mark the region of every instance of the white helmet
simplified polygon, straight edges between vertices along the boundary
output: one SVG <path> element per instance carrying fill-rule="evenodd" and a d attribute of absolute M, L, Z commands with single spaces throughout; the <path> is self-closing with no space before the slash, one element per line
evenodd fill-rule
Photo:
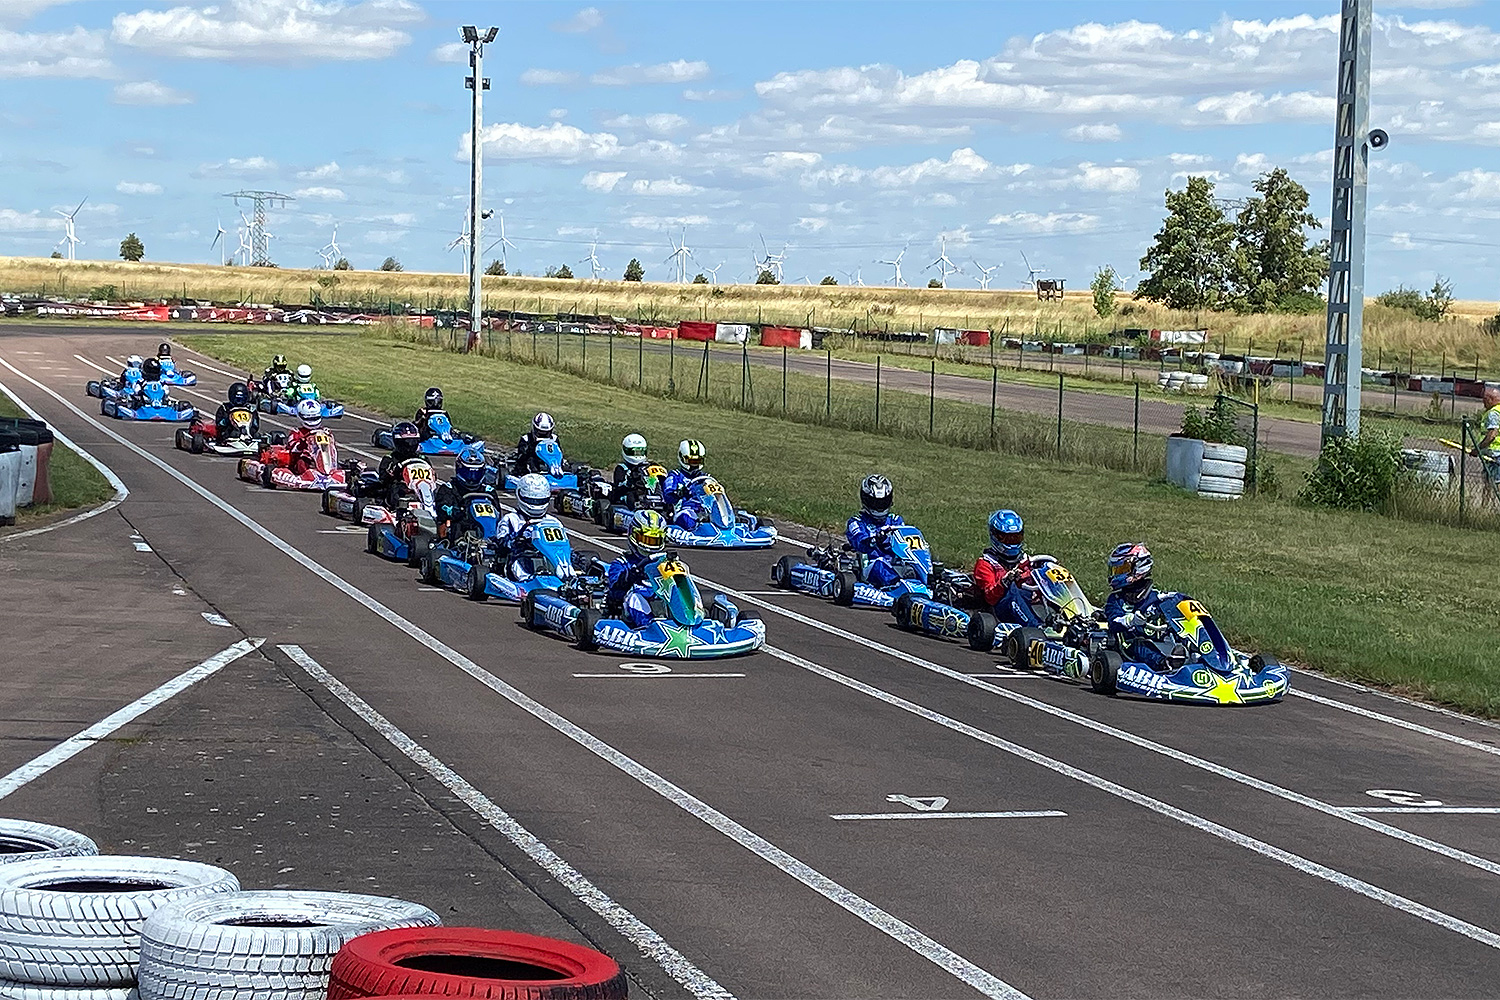
<path fill-rule="evenodd" d="M 143 358 L 139 355 L 130 355 L 127 359 L 126 368 L 139 369 L 143 366 Z"/>
<path fill-rule="evenodd" d="M 547 412 L 538 412 L 533 420 L 533 432 L 539 438 L 551 438 L 555 433 L 555 419 Z"/>
<path fill-rule="evenodd" d="M 304 428 L 311 430 L 322 426 L 322 407 L 317 401 L 310 399 L 303 399 L 296 404 L 296 414 Z"/>
<path fill-rule="evenodd" d="M 679 446 L 679 467 L 683 473 L 695 477 L 702 474 L 706 455 L 706 447 L 699 441 L 690 439 L 682 441 Z"/>
<path fill-rule="evenodd" d="M 646 439 L 638 433 L 633 433 L 626 436 L 622 441 L 622 455 L 625 463 L 634 466 L 639 466 L 647 463 L 647 453 L 648 447 Z"/>
<path fill-rule="evenodd" d="M 298 366 L 296 373 L 298 382 L 305 382 L 310 380 L 312 376 L 312 370 L 309 365 L 303 364 Z"/>
<path fill-rule="evenodd" d="M 529 520 L 536 520 L 545 516 L 548 512 L 551 500 L 551 487 L 546 477 L 535 472 L 521 477 L 515 491 L 516 507 Z"/>

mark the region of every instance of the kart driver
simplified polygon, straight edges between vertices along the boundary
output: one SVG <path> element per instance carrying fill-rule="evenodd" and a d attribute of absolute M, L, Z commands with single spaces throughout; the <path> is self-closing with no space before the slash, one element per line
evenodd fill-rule
<path fill-rule="evenodd" d="M 638 509 L 657 497 L 656 489 L 647 473 L 650 464 L 647 455 L 648 446 L 645 437 L 633 432 L 622 439 L 622 461 L 613 469 L 613 488 L 610 495 L 613 500 L 631 509 Z"/>
<path fill-rule="evenodd" d="M 1019 514 L 1009 508 L 993 512 L 988 521 L 989 543 L 976 562 L 973 573 L 975 588 L 985 606 L 996 609 L 1013 581 L 1012 577 L 1025 560 L 1024 545 L 1024 523 Z"/>
<path fill-rule="evenodd" d="M 392 451 L 381 459 L 377 471 L 377 480 L 370 490 L 375 495 L 387 497 L 390 505 L 398 504 L 403 486 L 401 472 L 402 467 L 405 462 L 418 456 L 420 437 L 417 427 L 411 421 L 401 421 L 394 425 L 392 432 Z"/>
<path fill-rule="evenodd" d="M 1104 611 L 1110 633 L 1123 648 L 1135 637 L 1142 636 L 1155 642 L 1171 636 L 1171 628 L 1161 621 L 1160 594 L 1152 585 L 1152 555 L 1143 543 L 1123 543 L 1111 553 L 1108 562 L 1110 592 Z M 1168 669 L 1165 655 L 1151 645 L 1143 644 L 1132 653 L 1156 670 Z"/>
<path fill-rule="evenodd" d="M 699 441 L 690 439 L 680 442 L 678 451 L 679 457 L 679 467 L 666 475 L 662 488 L 662 496 L 665 509 L 670 512 L 688 496 L 690 484 L 695 480 L 705 475 L 706 447 Z M 690 530 L 697 526 L 697 517 L 693 511 L 685 510 L 671 515 L 678 526 Z"/>
<path fill-rule="evenodd" d="M 269 385 L 274 376 L 281 374 L 290 374 L 285 357 L 282 353 L 274 355 L 270 366 L 265 369 L 263 380 L 263 384 Z"/>
<path fill-rule="evenodd" d="M 317 402 L 312 400 L 301 400 L 296 407 L 296 414 L 301 426 L 293 430 L 288 436 L 286 447 L 289 457 L 289 469 L 300 476 L 315 467 L 315 460 L 313 456 L 313 442 L 314 434 L 321 429 L 323 424 L 321 408 Z"/>
<path fill-rule="evenodd" d="M 139 385 L 143 380 L 143 358 L 138 355 L 130 355 L 127 359 L 123 370 L 119 378 L 120 387 L 124 390 L 133 392 L 139 389 Z"/>
<path fill-rule="evenodd" d="M 159 344 L 157 354 L 158 359 L 167 359 L 171 358 L 171 347 L 170 343 L 164 342 Z"/>
<path fill-rule="evenodd" d="M 247 409 L 251 414 L 248 432 L 251 437 L 256 437 L 259 433 L 258 415 L 250 403 L 250 396 L 246 382 L 235 382 L 228 387 L 227 402 L 219 404 L 214 418 L 216 442 L 223 444 L 233 432 L 233 426 L 230 416 L 232 411 L 238 409 Z"/>
<path fill-rule="evenodd" d="M 299 398 L 314 400 L 320 398 L 318 388 L 312 380 L 312 368 L 308 365 L 304 364 L 298 366 L 294 377 L 285 390 L 284 396 L 287 402 L 293 402 Z"/>
<path fill-rule="evenodd" d="M 517 557 L 525 554 L 531 528 L 548 516 L 553 491 L 546 477 L 538 473 L 529 473 L 521 477 L 515 490 L 515 510 L 506 514 L 497 527 L 495 541 L 497 562 L 503 561 L 513 578 L 521 579 L 530 575 Z"/>
<path fill-rule="evenodd" d="M 425 440 L 433 435 L 429 423 L 429 418 L 435 414 L 445 412 L 443 393 L 439 387 L 431 387 L 425 392 L 422 406 L 418 408 L 414 416 L 413 421 L 418 428 L 421 439 Z"/>
<path fill-rule="evenodd" d="M 548 412 L 538 412 L 533 419 L 531 427 L 518 441 L 514 458 L 512 462 L 511 476 L 519 477 L 534 473 L 546 474 L 551 472 L 550 463 L 544 461 L 538 453 L 538 445 L 544 441 L 551 441 L 561 448 L 556 429 L 555 420 Z"/>
<path fill-rule="evenodd" d="M 162 376 L 162 371 L 160 363 L 156 358 L 146 358 L 140 365 L 140 379 L 133 384 L 124 383 L 123 388 L 132 390 L 132 396 L 133 404 L 137 406 L 143 405 L 147 402 L 145 394 L 148 386 L 155 385 L 160 389 L 160 380 Z"/>
<path fill-rule="evenodd" d="M 863 479 L 859 489 L 861 510 L 847 521 L 846 530 L 848 548 L 859 555 L 865 567 L 865 581 L 880 589 L 893 585 L 900 579 L 889 561 L 890 552 L 886 538 L 889 529 L 905 524 L 900 516 L 892 513 L 893 486 L 884 475 L 874 474 Z"/>
<path fill-rule="evenodd" d="M 666 550 L 666 522 L 658 511 L 642 510 L 633 514 L 629 528 L 627 552 L 609 564 L 606 571 L 608 586 L 605 597 L 605 612 L 621 619 L 631 628 L 642 628 L 651 622 L 650 589 L 645 582 L 644 567 L 662 556 Z"/>
<path fill-rule="evenodd" d="M 494 490 L 484 484 L 487 467 L 483 450 L 469 445 L 460 453 L 455 462 L 455 474 L 451 480 L 439 486 L 435 492 L 434 503 L 440 537 L 455 538 L 467 531 L 478 531 L 478 525 L 470 518 L 466 496 L 482 492 L 494 500 Z"/>

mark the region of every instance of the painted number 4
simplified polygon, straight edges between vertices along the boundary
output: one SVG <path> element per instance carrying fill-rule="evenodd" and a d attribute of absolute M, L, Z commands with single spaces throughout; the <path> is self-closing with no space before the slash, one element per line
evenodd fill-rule
<path fill-rule="evenodd" d="M 1380 799 L 1387 800 L 1396 805 L 1420 807 L 1434 807 L 1443 805 L 1441 800 L 1425 798 L 1421 793 L 1395 789 L 1373 789 L 1365 791 L 1366 795 Z"/>

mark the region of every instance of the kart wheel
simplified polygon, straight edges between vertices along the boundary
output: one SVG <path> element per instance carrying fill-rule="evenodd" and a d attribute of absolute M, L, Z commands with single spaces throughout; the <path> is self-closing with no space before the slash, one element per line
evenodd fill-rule
<path fill-rule="evenodd" d="M 994 615 L 981 611 L 973 613 L 970 617 L 967 633 L 967 641 L 971 649 L 983 652 L 991 652 L 994 648 L 995 636 L 997 621 Z"/>
<path fill-rule="evenodd" d="M 409 568 L 417 569 L 419 565 L 421 554 L 430 549 L 432 538 L 431 536 L 419 533 L 412 538 L 407 544 L 407 554 L 406 563 Z"/>
<path fill-rule="evenodd" d="M 205 439 L 203 433 L 196 431 L 192 431 L 189 436 L 189 450 L 193 455 L 202 454 L 205 449 Z"/>
<path fill-rule="evenodd" d="M 325 489 L 321 495 L 320 504 L 321 513 L 332 516 L 335 512 L 335 502 L 332 495 L 333 489 Z"/>
<path fill-rule="evenodd" d="M 260 479 L 263 486 L 268 489 L 275 489 L 275 484 L 273 476 L 273 471 L 271 465 L 266 465 L 262 467 Z"/>
<path fill-rule="evenodd" d="M 757 524 L 759 528 L 770 528 L 775 526 L 775 522 L 772 518 L 765 516 L 756 516 Z"/>
<path fill-rule="evenodd" d="M 180 450 L 189 450 L 188 437 L 188 432 L 184 429 L 179 429 L 175 432 L 174 439 L 174 446 Z"/>
<path fill-rule="evenodd" d="M 471 601 L 482 602 L 487 600 L 488 596 L 485 590 L 485 582 L 486 574 L 480 565 L 476 563 L 471 566 L 465 582 L 466 586 L 466 595 Z"/>
<path fill-rule="evenodd" d="M 86 385 L 86 392 L 88 396 L 102 398 L 102 389 L 98 381 L 89 381 Z"/>
<path fill-rule="evenodd" d="M 287 435 L 283 432 L 272 432 L 267 439 L 268 443 L 274 446 L 285 446 L 287 442 Z"/>
<path fill-rule="evenodd" d="M 903 593 L 897 598 L 892 607 L 892 612 L 896 625 L 903 630 L 910 630 L 911 609 L 913 601 L 912 596 L 907 593 Z"/>
<path fill-rule="evenodd" d="M 437 586 L 439 582 L 436 560 L 430 550 L 421 555 L 418 566 L 419 578 L 421 583 L 428 586 Z"/>
<path fill-rule="evenodd" d="M 591 651 L 597 648 L 594 633 L 597 618 L 597 614 L 592 608 L 581 608 L 574 625 L 575 633 L 574 645 L 581 651 Z"/>
<path fill-rule="evenodd" d="M 1089 679 L 1092 689 L 1097 693 L 1109 696 L 1116 696 L 1118 672 L 1123 662 L 1120 654 L 1112 650 L 1101 650 L 1090 660 Z"/>
<path fill-rule="evenodd" d="M 1032 627 L 1021 627 L 1012 631 L 1006 640 L 1006 652 L 1013 668 L 1017 670 L 1030 670 L 1037 669 L 1038 665 L 1031 662 L 1030 651 L 1032 643 L 1045 640 L 1045 633 L 1040 629 Z"/>
<path fill-rule="evenodd" d="M 520 620 L 522 625 L 528 629 L 533 629 L 534 613 L 534 591 L 529 591 L 524 594 L 520 603 Z"/>
<path fill-rule="evenodd" d="M 1249 664 L 1251 670 L 1257 673 L 1261 672 L 1267 669 L 1281 666 L 1280 662 L 1274 655 L 1266 653 L 1258 653 L 1251 657 Z"/>
<path fill-rule="evenodd" d="M 366 551 L 371 554 L 379 554 L 379 526 L 372 524 L 367 531 Z"/>
<path fill-rule="evenodd" d="M 363 498 L 355 499 L 351 515 L 354 524 L 358 524 L 363 523 L 363 517 L 368 501 Z"/>
<path fill-rule="evenodd" d="M 855 596 L 855 581 L 845 573 L 840 572 L 835 574 L 835 590 L 833 598 L 833 602 L 837 605 L 848 607 L 853 605 Z"/>
<path fill-rule="evenodd" d="M 780 588 L 786 588 L 790 587 L 791 570 L 794 562 L 790 555 L 781 557 L 771 568 L 770 575 L 771 583 Z"/>

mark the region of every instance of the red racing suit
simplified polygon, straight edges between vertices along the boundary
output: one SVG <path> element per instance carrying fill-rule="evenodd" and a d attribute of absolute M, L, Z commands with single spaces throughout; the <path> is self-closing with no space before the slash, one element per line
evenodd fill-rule
<path fill-rule="evenodd" d="M 973 574 L 976 595 L 986 607 L 993 609 L 1001 601 L 1012 582 L 1012 576 L 1018 572 L 1022 572 L 1027 563 L 1024 558 L 1014 566 L 1008 567 L 988 547 L 976 562 Z"/>

